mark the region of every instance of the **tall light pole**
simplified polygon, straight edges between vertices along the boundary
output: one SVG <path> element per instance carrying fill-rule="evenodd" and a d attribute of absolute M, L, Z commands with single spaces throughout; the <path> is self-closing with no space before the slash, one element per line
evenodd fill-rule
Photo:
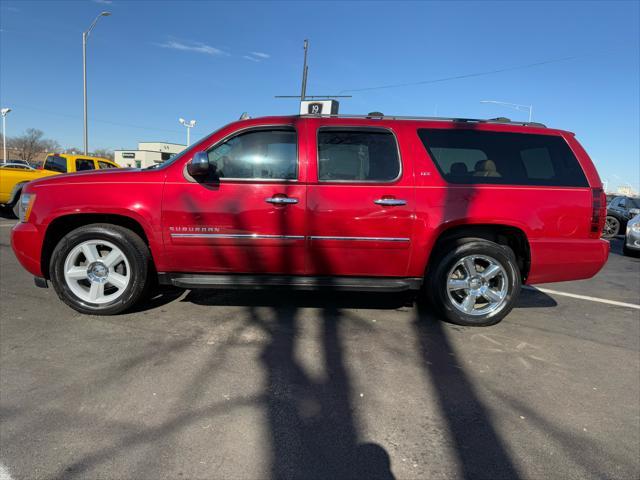
<path fill-rule="evenodd" d="M 11 112 L 11 108 L 1 108 L 0 112 L 2 119 L 2 124 L 3 146 L 3 163 L 7 163 L 7 158 L 6 135 L 6 117 L 9 112 Z"/>
<path fill-rule="evenodd" d="M 196 121 L 192 120 L 188 122 L 183 118 L 179 118 L 179 123 L 186 127 L 187 131 L 187 148 L 190 144 L 190 129 L 194 127 L 196 125 Z"/>
<path fill-rule="evenodd" d="M 520 111 L 528 111 L 528 121 L 532 123 L 532 115 L 533 105 L 524 105 L 511 103 L 507 102 L 491 100 L 481 100 L 480 104 L 481 103 L 489 103 L 501 105 L 513 108 Z"/>
<path fill-rule="evenodd" d="M 84 108 L 84 154 L 88 156 L 88 141 L 87 106 L 87 79 L 86 56 L 86 49 L 88 37 L 95 26 L 100 17 L 105 16 L 109 16 L 112 14 L 107 11 L 103 11 L 93 21 L 88 30 L 82 33 L 83 51 L 83 86 Z"/>

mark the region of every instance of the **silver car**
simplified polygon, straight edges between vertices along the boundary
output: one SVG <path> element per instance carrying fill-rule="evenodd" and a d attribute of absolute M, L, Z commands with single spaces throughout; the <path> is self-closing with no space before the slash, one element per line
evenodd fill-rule
<path fill-rule="evenodd" d="M 626 233 L 623 248 L 623 254 L 630 256 L 637 256 L 640 252 L 640 214 L 638 214 L 628 221 L 626 229 Z"/>

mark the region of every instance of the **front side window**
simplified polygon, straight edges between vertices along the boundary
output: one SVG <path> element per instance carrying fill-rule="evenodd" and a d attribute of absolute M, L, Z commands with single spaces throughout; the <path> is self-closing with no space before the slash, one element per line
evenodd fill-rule
<path fill-rule="evenodd" d="M 278 128 L 276 129 L 263 129 L 245 132 L 235 136 L 216 146 L 208 152 L 209 162 L 214 168 L 217 176 L 221 179 L 253 179 L 276 180 L 297 180 L 297 138 L 296 131 L 292 128 Z"/>
<path fill-rule="evenodd" d="M 63 173 L 67 173 L 67 159 L 63 157 L 55 155 L 49 155 L 45 161 L 44 166 L 43 164 L 43 169 L 56 172 Z"/>
<path fill-rule="evenodd" d="M 93 170 L 95 169 L 95 165 L 93 161 L 94 160 L 86 159 L 76 159 L 76 171 L 80 171 Z"/>
<path fill-rule="evenodd" d="M 320 128 L 318 135 L 318 181 L 389 182 L 396 180 L 400 174 L 400 160 L 394 135 L 387 130 L 367 128 Z"/>
<path fill-rule="evenodd" d="M 465 129 L 419 129 L 418 134 L 424 145 L 443 177 L 450 183 L 463 184 L 491 183 L 495 184 L 588 187 L 587 180 L 578 161 L 563 138 L 558 136 L 484 131 Z"/>

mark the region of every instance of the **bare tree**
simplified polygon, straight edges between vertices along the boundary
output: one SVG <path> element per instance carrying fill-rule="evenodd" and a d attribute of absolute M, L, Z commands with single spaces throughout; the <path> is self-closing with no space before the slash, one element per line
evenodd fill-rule
<path fill-rule="evenodd" d="M 34 160 L 37 153 L 59 150 L 60 146 L 57 141 L 43 138 L 44 134 L 40 129 L 28 128 L 22 136 L 8 138 L 8 144 L 16 153 L 18 158 L 30 163 Z"/>
<path fill-rule="evenodd" d="M 114 159 L 114 152 L 108 149 L 97 149 L 93 151 L 93 156 L 100 157 L 112 160 Z"/>

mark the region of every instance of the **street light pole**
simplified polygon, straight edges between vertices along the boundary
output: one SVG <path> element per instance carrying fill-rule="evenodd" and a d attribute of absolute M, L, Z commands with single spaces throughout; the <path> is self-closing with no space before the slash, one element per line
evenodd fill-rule
<path fill-rule="evenodd" d="M 194 127 L 196 125 L 196 121 L 192 120 L 188 122 L 183 118 L 179 118 L 179 123 L 186 127 L 187 131 L 187 148 L 190 144 L 190 129 Z"/>
<path fill-rule="evenodd" d="M 513 108 L 520 111 L 528 111 L 528 123 L 532 122 L 532 117 L 533 105 L 524 105 L 511 103 L 507 102 L 491 100 L 481 100 L 480 103 L 489 103 L 501 105 Z"/>
<path fill-rule="evenodd" d="M 3 146 L 3 163 L 7 163 L 7 158 L 6 135 L 6 118 L 7 114 L 12 110 L 9 108 L 1 108 L 0 113 L 2 117 L 2 124 Z"/>
<path fill-rule="evenodd" d="M 110 16 L 111 12 L 105 11 L 99 14 L 94 20 L 87 31 L 82 32 L 83 62 L 83 89 L 84 111 L 84 155 L 88 155 L 88 128 L 87 99 L 87 86 L 86 49 L 88 37 L 95 26 L 100 17 L 105 16 Z"/>

